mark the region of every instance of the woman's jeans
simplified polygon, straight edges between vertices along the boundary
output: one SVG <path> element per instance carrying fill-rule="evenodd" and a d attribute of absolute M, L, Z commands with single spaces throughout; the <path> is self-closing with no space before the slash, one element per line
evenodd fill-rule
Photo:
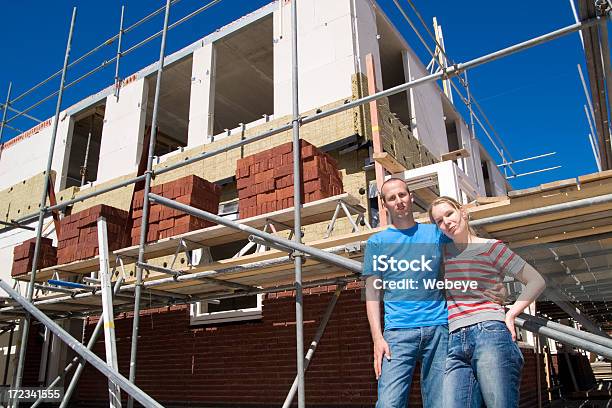
<path fill-rule="evenodd" d="M 478 323 L 453 331 L 450 335 L 449 340 L 444 383 L 444 406 L 451 408 L 475 408 L 482 407 L 485 403 L 487 408 L 515 408 L 519 406 L 521 372 L 524 361 L 522 354 L 516 343 L 512 341 L 511 335 L 504 322 L 500 321 L 486 321 Z"/>
<path fill-rule="evenodd" d="M 444 370 L 447 353 L 448 329 L 446 325 L 387 330 L 384 333 L 384 337 L 389 346 L 391 354 L 391 361 L 383 356 L 382 371 L 378 383 L 378 395 L 377 408 L 406 408 L 413 372 L 417 362 L 421 361 L 421 375 L 420 382 L 424 408 L 443 408 L 443 396 L 441 392 L 444 378 Z"/>

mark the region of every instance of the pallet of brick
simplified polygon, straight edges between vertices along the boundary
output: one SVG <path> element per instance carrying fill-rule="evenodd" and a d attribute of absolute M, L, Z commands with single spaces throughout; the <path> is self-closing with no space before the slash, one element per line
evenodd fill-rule
<path fill-rule="evenodd" d="M 265 151 L 238 160 L 236 175 L 239 200 L 239 211 L 241 219 L 252 217 L 270 212 L 293 207 L 294 201 L 293 162 L 293 144 L 289 142 Z M 343 193 L 342 177 L 335 159 L 304 140 L 301 141 L 302 200 L 303 204 Z"/>
<path fill-rule="evenodd" d="M 13 264 L 11 274 L 13 277 L 29 273 L 32 268 L 35 248 L 36 238 L 32 238 L 15 247 L 13 254 Z M 40 251 L 38 264 L 38 268 L 40 269 L 52 266 L 57 264 L 57 248 L 52 246 L 52 240 L 48 238 L 42 237 L 40 244 Z"/>
<path fill-rule="evenodd" d="M 152 187 L 151 192 L 169 199 L 209 212 L 217 214 L 219 205 L 221 188 L 217 185 L 194 175 L 190 175 L 176 180 Z M 213 223 L 152 202 L 149 211 L 149 219 L 147 237 L 147 242 L 152 242 L 161 239 L 212 226 Z M 139 245 L 142 223 L 142 212 L 144 201 L 144 190 L 135 191 L 132 205 L 133 211 L 133 227 L 131 233 L 131 245 Z"/>
<path fill-rule="evenodd" d="M 107 226 L 108 245 L 110 252 L 127 246 L 130 226 L 129 212 L 105 205 L 98 205 L 88 209 L 72 214 L 61 219 L 61 235 L 58 244 L 58 263 L 63 264 L 94 257 L 99 254 L 97 224 L 98 218 L 105 217 Z"/>

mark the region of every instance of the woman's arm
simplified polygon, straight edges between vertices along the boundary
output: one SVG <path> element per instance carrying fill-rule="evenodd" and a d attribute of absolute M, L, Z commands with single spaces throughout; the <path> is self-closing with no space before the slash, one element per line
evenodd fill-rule
<path fill-rule="evenodd" d="M 511 306 L 506 314 L 505 322 L 512 335 L 513 340 L 516 340 L 515 323 L 515 318 L 527 308 L 531 303 L 537 299 L 540 294 L 544 291 L 546 284 L 544 279 L 537 270 L 527 263 L 524 266 L 516 276 L 516 279 L 523 283 L 526 286 L 517 299 L 515 303 Z"/>

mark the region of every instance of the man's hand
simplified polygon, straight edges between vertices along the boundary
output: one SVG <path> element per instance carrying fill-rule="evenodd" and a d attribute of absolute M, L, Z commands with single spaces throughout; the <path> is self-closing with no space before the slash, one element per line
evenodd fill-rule
<path fill-rule="evenodd" d="M 391 353 L 388 344 L 382 336 L 381 336 L 374 341 L 373 355 L 374 353 L 374 369 L 377 381 L 381 375 L 382 369 L 382 360 L 384 356 L 387 360 L 391 361 Z"/>
<path fill-rule="evenodd" d="M 508 293 L 504 284 L 503 283 L 499 283 L 491 288 L 483 291 L 483 295 L 489 298 L 494 302 L 501 305 L 504 305 L 508 296 Z"/>
<path fill-rule="evenodd" d="M 515 317 L 516 317 L 512 311 L 508 311 L 505 316 L 505 323 L 507 327 L 511 334 L 513 342 L 514 341 L 516 341 L 515 319 Z"/>

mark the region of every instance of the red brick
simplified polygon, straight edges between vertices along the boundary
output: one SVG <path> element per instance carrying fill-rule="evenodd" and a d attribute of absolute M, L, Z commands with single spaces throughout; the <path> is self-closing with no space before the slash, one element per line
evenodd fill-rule
<path fill-rule="evenodd" d="M 293 167 L 291 164 L 287 164 L 276 168 L 273 171 L 273 178 L 277 179 L 278 178 L 289 175 L 293 173 Z"/>
<path fill-rule="evenodd" d="M 171 219 L 167 219 L 160 221 L 159 226 L 159 230 L 166 230 L 174 227 L 174 219 L 170 218 Z"/>
<path fill-rule="evenodd" d="M 309 144 L 307 145 L 302 146 L 301 150 L 301 154 L 302 158 L 306 158 L 315 156 L 318 152 L 318 150 L 312 145 Z"/>
<path fill-rule="evenodd" d="M 263 181 L 275 178 L 275 171 L 273 170 L 266 170 L 261 172 L 254 175 L 254 183 L 257 184 L 262 183 Z"/>
<path fill-rule="evenodd" d="M 279 155 L 280 154 L 281 155 L 292 152 L 292 142 L 290 142 L 278 146 L 274 149 L 277 149 Z"/>

